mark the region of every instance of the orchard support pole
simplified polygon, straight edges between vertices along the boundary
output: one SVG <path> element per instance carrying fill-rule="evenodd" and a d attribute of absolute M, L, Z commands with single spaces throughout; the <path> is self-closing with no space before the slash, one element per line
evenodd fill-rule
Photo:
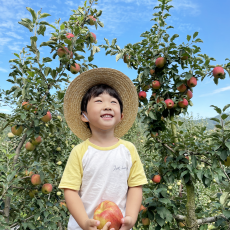
<path fill-rule="evenodd" d="M 178 141 L 176 130 L 176 127 L 174 123 L 173 124 L 174 119 L 174 115 L 171 115 L 170 117 L 171 123 L 171 127 L 174 141 L 175 144 L 175 146 Z"/>
<path fill-rule="evenodd" d="M 187 229 L 192 230 L 198 230 L 197 221 L 195 211 L 195 189 L 192 181 L 191 180 L 186 184 L 187 196 L 187 201 L 186 208 L 187 212 L 186 219 L 186 223 Z"/>

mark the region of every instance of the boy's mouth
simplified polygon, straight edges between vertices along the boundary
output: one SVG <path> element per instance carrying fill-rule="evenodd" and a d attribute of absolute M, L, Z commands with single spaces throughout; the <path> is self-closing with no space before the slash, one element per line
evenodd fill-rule
<path fill-rule="evenodd" d="M 104 114 L 106 115 L 102 115 L 101 117 L 106 120 L 109 120 L 113 118 L 113 116 L 109 114 Z"/>

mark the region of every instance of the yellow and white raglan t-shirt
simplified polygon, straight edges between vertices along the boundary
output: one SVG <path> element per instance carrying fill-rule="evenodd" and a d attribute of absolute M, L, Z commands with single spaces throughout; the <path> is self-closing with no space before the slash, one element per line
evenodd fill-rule
<path fill-rule="evenodd" d="M 82 201 L 87 214 L 90 219 L 92 219 L 96 208 L 101 202 L 107 200 L 112 201 L 117 204 L 124 216 L 125 216 L 125 212 L 128 187 L 140 186 L 148 183 L 140 158 L 134 145 L 130 142 L 118 138 L 119 140 L 115 145 L 108 147 L 100 147 L 90 142 L 89 139 L 74 147 L 70 154 L 60 183 L 58 188 L 61 189 L 67 188 L 79 191 L 79 195 Z M 68 230 L 80 230 L 81 228 L 72 216 L 70 215 L 68 226 Z"/>

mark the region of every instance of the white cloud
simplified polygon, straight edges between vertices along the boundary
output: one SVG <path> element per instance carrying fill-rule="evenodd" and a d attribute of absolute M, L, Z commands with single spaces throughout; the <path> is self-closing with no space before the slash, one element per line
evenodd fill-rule
<path fill-rule="evenodd" d="M 230 90 L 230 86 L 226 86 L 228 87 L 225 87 L 215 90 L 211 93 L 205 94 L 200 95 L 200 97 L 203 97 L 216 94 L 226 91 Z"/>
<path fill-rule="evenodd" d="M 0 67 L 0 71 L 3 72 L 9 72 L 5 69 Z"/>
<path fill-rule="evenodd" d="M 0 108 L 0 112 L 10 112 L 10 110 L 6 109 Z"/>
<path fill-rule="evenodd" d="M 12 32 L 6 32 L 5 34 L 15 38 L 18 39 L 23 39 L 23 38 L 14 32 L 10 31 Z"/>

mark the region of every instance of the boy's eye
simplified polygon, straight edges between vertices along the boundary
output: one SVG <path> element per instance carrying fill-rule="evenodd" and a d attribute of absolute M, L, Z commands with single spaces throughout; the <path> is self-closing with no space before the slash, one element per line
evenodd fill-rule
<path fill-rule="evenodd" d="M 115 101 L 111 101 L 116 103 L 118 102 Z M 102 100 L 98 100 L 95 102 L 97 102 Z"/>

